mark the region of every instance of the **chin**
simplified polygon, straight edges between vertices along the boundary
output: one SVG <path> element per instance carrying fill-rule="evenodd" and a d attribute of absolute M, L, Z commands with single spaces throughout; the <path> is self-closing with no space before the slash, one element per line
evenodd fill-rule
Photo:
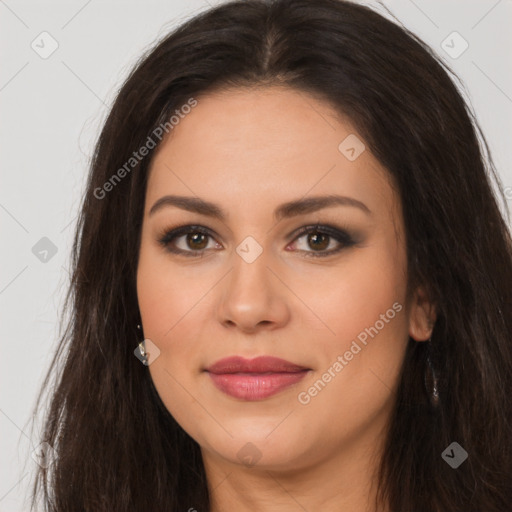
<path fill-rule="evenodd" d="M 228 429 L 233 436 L 224 435 L 221 439 L 204 439 L 205 443 L 198 441 L 202 447 L 231 463 L 247 467 L 256 468 L 263 470 L 279 470 L 296 469 L 301 460 L 305 455 L 304 444 L 304 435 L 295 435 L 284 429 L 279 433 L 271 431 L 276 428 L 276 422 L 271 429 L 265 422 L 260 428 L 253 424 L 251 428 L 245 429 Z"/>

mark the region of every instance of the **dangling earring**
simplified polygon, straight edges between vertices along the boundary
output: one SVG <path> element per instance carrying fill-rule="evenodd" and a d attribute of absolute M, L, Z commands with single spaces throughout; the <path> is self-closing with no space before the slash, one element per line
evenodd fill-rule
<path fill-rule="evenodd" d="M 147 354 L 145 349 L 145 345 L 144 341 L 146 340 L 141 340 L 143 341 L 139 341 L 139 349 L 142 359 L 143 364 L 147 366 L 148 365 Z M 142 328 L 140 324 L 138 324 L 137 327 L 138 330 L 142 332 Z"/>
<path fill-rule="evenodd" d="M 431 352 L 432 352 L 431 339 L 430 337 L 427 343 L 427 350 L 426 365 L 424 377 L 424 382 L 426 391 L 429 397 L 430 403 L 433 408 L 437 408 L 439 406 L 440 396 L 439 398 L 438 379 L 432 363 Z"/>

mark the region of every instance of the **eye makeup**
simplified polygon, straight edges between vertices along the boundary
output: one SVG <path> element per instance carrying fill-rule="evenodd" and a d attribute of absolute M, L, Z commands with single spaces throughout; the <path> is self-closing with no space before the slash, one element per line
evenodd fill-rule
<path fill-rule="evenodd" d="M 295 249 L 295 251 L 302 254 L 306 257 L 327 257 L 353 246 L 358 242 L 358 237 L 346 228 L 339 227 L 329 224 L 316 223 L 304 226 L 293 232 L 290 236 L 290 241 L 287 246 L 304 238 L 306 246 L 313 247 L 313 250 Z M 203 257 L 206 251 L 221 250 L 217 247 L 209 248 L 209 239 L 213 239 L 217 245 L 221 245 L 216 241 L 216 234 L 208 228 L 202 225 L 190 224 L 166 228 L 157 237 L 158 243 L 167 251 L 173 254 L 189 257 Z M 328 250 L 324 249 L 334 243 L 337 247 Z M 182 248 L 178 247 L 181 238 Z"/>

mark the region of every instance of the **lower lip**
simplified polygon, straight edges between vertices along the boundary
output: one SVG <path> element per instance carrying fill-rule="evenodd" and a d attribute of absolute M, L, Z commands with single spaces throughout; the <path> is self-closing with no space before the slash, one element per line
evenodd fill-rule
<path fill-rule="evenodd" d="M 298 372 L 282 373 L 243 373 L 221 374 L 215 374 L 208 372 L 215 386 L 220 390 L 233 397 L 249 401 L 261 400 L 276 394 L 288 387 L 294 385 L 304 378 L 308 370 Z"/>

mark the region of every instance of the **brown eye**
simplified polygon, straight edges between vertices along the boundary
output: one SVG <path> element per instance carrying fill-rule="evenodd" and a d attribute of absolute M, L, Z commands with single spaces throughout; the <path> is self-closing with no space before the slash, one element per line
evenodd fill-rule
<path fill-rule="evenodd" d="M 191 249 L 196 250 L 200 250 L 205 249 L 208 243 L 208 237 L 210 236 L 203 233 L 194 233 L 186 235 L 186 242 Z"/>
<path fill-rule="evenodd" d="M 158 242 L 168 251 L 174 254 L 195 257 L 202 257 L 206 250 L 222 248 L 216 241 L 213 234 L 207 229 L 201 226 L 189 225 L 167 230 L 158 238 Z M 332 255 L 355 244 L 356 240 L 347 232 L 330 226 L 318 224 L 301 228 L 294 240 L 294 244 L 302 238 L 306 239 L 304 246 L 296 249 L 307 256 L 319 257 Z M 212 247 L 208 247 L 209 238 L 215 242 Z"/>
<path fill-rule="evenodd" d="M 328 256 L 339 252 L 343 249 L 354 245 L 356 241 L 348 232 L 329 226 L 319 224 L 312 226 L 306 226 L 299 231 L 299 235 L 294 240 L 294 244 L 298 245 L 297 250 L 304 253 L 308 257 L 319 257 Z M 298 244 L 296 242 L 305 238 L 305 242 Z M 327 249 L 331 246 L 331 249 Z"/>
<path fill-rule="evenodd" d="M 181 254 L 187 256 L 202 256 L 208 248 L 209 239 L 214 240 L 213 236 L 209 231 L 200 226 L 185 226 L 174 229 L 168 230 L 157 240 L 167 251 L 176 254 Z"/>
<path fill-rule="evenodd" d="M 329 236 L 324 234 L 311 233 L 307 235 L 308 244 L 315 250 L 325 250 L 329 245 Z"/>

